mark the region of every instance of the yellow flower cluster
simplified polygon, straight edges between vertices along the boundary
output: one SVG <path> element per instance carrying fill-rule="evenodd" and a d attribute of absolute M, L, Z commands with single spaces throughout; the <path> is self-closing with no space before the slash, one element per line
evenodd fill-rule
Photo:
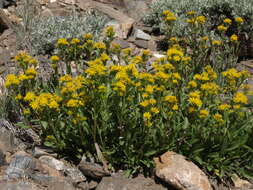
<path fill-rule="evenodd" d="M 85 70 L 86 71 L 84 72 L 90 76 L 97 76 L 104 75 L 106 71 L 106 68 L 103 63 L 102 59 L 98 59 L 100 58 L 97 59 L 93 61 L 88 62 L 89 67 Z"/>
<path fill-rule="evenodd" d="M 37 96 L 32 92 L 29 92 L 25 95 L 24 100 L 25 101 L 27 101 L 32 109 L 32 110 L 37 111 L 41 111 L 48 108 L 51 109 L 58 110 L 59 108 L 59 103 L 61 102 L 62 98 L 54 94 L 48 93 L 42 93 Z"/>
<path fill-rule="evenodd" d="M 177 17 L 173 14 L 175 13 L 170 12 L 172 11 L 166 10 L 163 12 L 163 14 L 165 17 L 165 21 L 167 22 L 176 21 L 177 19 Z"/>

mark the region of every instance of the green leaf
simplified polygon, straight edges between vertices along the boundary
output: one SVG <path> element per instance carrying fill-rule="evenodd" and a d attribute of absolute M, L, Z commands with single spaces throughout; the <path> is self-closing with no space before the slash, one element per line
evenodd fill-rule
<path fill-rule="evenodd" d="M 23 123 L 23 122 L 19 122 L 15 125 L 22 128 L 23 129 L 29 129 L 30 127 L 30 126 Z"/>
<path fill-rule="evenodd" d="M 157 153 L 157 150 L 151 150 L 149 151 L 144 153 L 145 156 L 148 157 L 149 157 Z"/>

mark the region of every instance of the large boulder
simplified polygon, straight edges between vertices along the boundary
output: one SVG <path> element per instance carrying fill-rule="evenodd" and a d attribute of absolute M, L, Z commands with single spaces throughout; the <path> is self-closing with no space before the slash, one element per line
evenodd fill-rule
<path fill-rule="evenodd" d="M 155 164 L 155 172 L 156 176 L 163 180 L 165 182 L 171 185 L 180 190 L 212 190 L 212 188 L 206 175 L 194 164 L 190 161 L 186 160 L 187 159 L 183 156 L 174 152 L 167 152 L 160 156 L 161 157 L 154 158 Z"/>

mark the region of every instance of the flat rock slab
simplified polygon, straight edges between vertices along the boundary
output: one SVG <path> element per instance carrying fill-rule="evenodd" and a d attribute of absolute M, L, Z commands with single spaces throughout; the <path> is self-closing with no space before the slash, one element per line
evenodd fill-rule
<path fill-rule="evenodd" d="M 154 158 L 155 164 L 155 172 L 156 176 L 163 180 L 165 182 L 180 190 L 212 190 L 212 188 L 207 177 L 196 165 L 189 161 L 185 159 L 185 157 L 181 155 L 174 152 L 167 152 L 157 158 Z"/>
<path fill-rule="evenodd" d="M 42 190 L 42 188 L 38 187 L 40 186 L 34 184 L 30 182 L 22 181 L 18 181 L 14 182 L 0 182 L 0 190 Z"/>
<path fill-rule="evenodd" d="M 97 187 L 96 190 L 164 190 L 168 189 L 166 188 L 161 185 L 156 184 L 152 179 L 148 178 L 141 177 L 137 177 L 132 179 L 130 179 L 123 177 L 104 177 Z"/>

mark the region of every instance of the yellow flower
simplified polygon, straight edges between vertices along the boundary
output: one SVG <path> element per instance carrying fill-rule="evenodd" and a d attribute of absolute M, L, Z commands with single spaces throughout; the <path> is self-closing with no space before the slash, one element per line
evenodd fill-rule
<path fill-rule="evenodd" d="M 24 98 L 24 101 L 29 102 L 34 101 L 34 100 L 36 97 L 36 95 L 32 92 L 27 92 Z"/>
<path fill-rule="evenodd" d="M 192 16 L 190 15 L 195 15 L 196 13 L 196 11 L 190 11 L 186 13 L 187 15 Z"/>
<path fill-rule="evenodd" d="M 54 109 L 58 109 L 59 108 L 59 104 L 55 101 L 51 101 L 48 105 L 49 108 Z"/>
<path fill-rule="evenodd" d="M 164 98 L 164 99 L 166 102 L 173 103 L 177 103 L 178 100 L 177 100 L 176 96 L 169 95 Z"/>
<path fill-rule="evenodd" d="M 75 108 L 73 107 L 78 107 L 80 105 L 80 101 L 79 100 L 71 99 L 67 102 L 66 106 L 68 107 Z"/>
<path fill-rule="evenodd" d="M 227 104 L 222 104 L 218 106 L 218 110 L 222 111 L 227 110 L 231 108 L 231 106 Z"/>
<path fill-rule="evenodd" d="M 77 38 L 73 38 L 70 43 L 73 44 L 79 44 L 80 42 L 81 41 Z"/>
<path fill-rule="evenodd" d="M 218 94 L 219 90 L 219 86 L 213 82 L 209 82 L 202 84 L 201 87 L 200 87 L 202 91 L 206 92 L 207 94 L 214 95 Z"/>
<path fill-rule="evenodd" d="M 240 24 L 244 22 L 244 19 L 240 17 L 235 17 L 235 22 L 236 22 Z"/>
<path fill-rule="evenodd" d="M 210 38 L 207 36 L 205 36 L 201 38 L 203 41 L 206 41 Z"/>
<path fill-rule="evenodd" d="M 89 33 L 85 34 L 84 33 L 83 38 L 86 40 L 94 38 L 93 37 L 93 35 Z"/>
<path fill-rule="evenodd" d="M 238 36 L 234 34 L 230 37 L 230 41 L 233 42 L 237 42 L 238 40 Z"/>
<path fill-rule="evenodd" d="M 20 84 L 20 80 L 15 76 L 17 75 L 12 74 L 8 74 L 10 75 L 7 75 L 5 83 L 5 87 L 7 87 L 7 88 L 11 86 L 12 85 L 19 85 Z"/>
<path fill-rule="evenodd" d="M 228 18 L 227 18 L 223 20 L 223 22 L 230 25 L 231 23 L 232 25 L 232 20 Z"/>
<path fill-rule="evenodd" d="M 213 115 L 213 117 L 217 122 L 222 123 L 224 122 L 223 118 L 221 114 L 220 114 L 217 113 Z"/>
<path fill-rule="evenodd" d="M 175 111 L 177 111 L 179 108 L 177 104 L 176 104 L 172 106 L 172 110 Z"/>
<path fill-rule="evenodd" d="M 97 42 L 95 43 L 94 44 L 94 48 L 99 49 L 106 49 L 106 45 L 102 42 Z"/>
<path fill-rule="evenodd" d="M 141 56 L 134 56 L 131 61 L 131 63 L 135 64 L 139 64 L 143 63 L 143 60 Z"/>
<path fill-rule="evenodd" d="M 175 48 L 170 48 L 169 50 L 168 48 L 167 55 L 169 58 L 173 56 L 176 56 L 183 57 L 184 53 L 183 55 L 183 52 Z"/>
<path fill-rule="evenodd" d="M 100 57 L 100 59 L 104 62 L 108 61 L 109 59 L 110 61 L 110 57 L 105 53 L 102 53 Z"/>
<path fill-rule="evenodd" d="M 248 100 L 246 94 L 245 96 L 242 92 L 238 92 L 234 95 L 233 100 L 234 101 L 232 102 L 237 103 L 247 104 Z"/>
<path fill-rule="evenodd" d="M 147 87 L 146 85 L 145 92 L 146 92 L 150 94 L 152 94 L 154 92 L 155 86 L 148 85 Z"/>
<path fill-rule="evenodd" d="M 196 111 L 196 108 L 192 107 L 189 107 L 188 109 L 189 113 L 192 113 Z"/>
<path fill-rule="evenodd" d="M 156 104 L 157 101 L 154 99 L 152 98 L 148 100 L 149 102 L 149 104 Z"/>
<path fill-rule="evenodd" d="M 65 46 L 69 44 L 67 40 L 64 38 L 60 38 L 59 40 L 58 38 L 57 45 L 58 46 Z"/>
<path fill-rule="evenodd" d="M 51 56 L 50 60 L 54 63 L 59 61 L 60 60 L 58 56 L 54 55 L 55 56 Z"/>
<path fill-rule="evenodd" d="M 143 118 L 146 120 L 150 120 L 152 116 L 151 116 L 150 112 L 146 112 L 143 114 Z"/>
<path fill-rule="evenodd" d="M 196 91 L 190 92 L 189 95 L 190 97 L 195 98 L 200 98 L 201 94 L 201 92 L 197 90 Z"/>
<path fill-rule="evenodd" d="M 213 40 L 212 43 L 212 45 L 217 45 L 217 46 L 221 45 L 221 41 L 217 40 Z"/>
<path fill-rule="evenodd" d="M 125 56 L 129 56 L 131 54 L 132 50 L 131 48 L 126 48 L 122 50 L 123 55 Z"/>
<path fill-rule="evenodd" d="M 203 109 L 201 111 L 200 109 L 199 116 L 201 118 L 206 118 L 209 114 L 209 112 L 207 110 Z"/>
<path fill-rule="evenodd" d="M 159 113 L 159 109 L 156 107 L 152 107 L 150 111 L 155 114 L 158 114 Z"/>
<path fill-rule="evenodd" d="M 191 97 L 193 98 L 189 98 L 189 102 L 193 105 L 198 106 L 196 107 L 201 107 L 203 103 L 202 102 L 199 98 L 195 98 Z"/>
<path fill-rule="evenodd" d="M 196 16 L 196 21 L 201 24 L 205 23 L 206 21 L 206 17 L 204 16 L 198 16 L 197 18 Z"/>
<path fill-rule="evenodd" d="M 20 74 L 18 77 L 19 80 L 21 81 L 28 80 L 30 78 L 28 76 L 24 74 Z"/>
<path fill-rule="evenodd" d="M 233 105 L 233 109 L 238 110 L 236 109 L 240 109 L 241 106 L 239 105 Z"/>
<path fill-rule="evenodd" d="M 99 91 L 100 92 L 106 92 L 107 88 L 105 85 L 101 85 L 98 87 Z"/>
<path fill-rule="evenodd" d="M 121 91 L 121 95 L 124 95 L 122 93 L 123 93 L 126 92 L 126 85 L 121 81 L 117 81 L 119 82 L 114 83 L 114 87 L 113 90 L 115 91 L 119 91 L 120 93 Z"/>
<path fill-rule="evenodd" d="M 142 107 L 146 107 L 151 103 L 147 100 L 140 102 L 140 104 Z"/>
<path fill-rule="evenodd" d="M 35 77 L 37 75 L 37 71 L 33 68 L 28 68 L 25 72 L 26 75 L 31 78 Z"/>
<path fill-rule="evenodd" d="M 228 27 L 225 27 L 224 25 L 220 25 L 216 28 L 220 31 L 227 31 Z"/>
<path fill-rule="evenodd" d="M 106 26 L 105 33 L 106 37 L 112 38 L 115 34 L 114 28 L 112 26 L 108 26 L 107 28 Z"/>
<path fill-rule="evenodd" d="M 189 81 L 188 86 L 188 88 L 193 88 L 197 87 L 197 83 L 196 82 L 192 80 L 193 81 Z"/>

